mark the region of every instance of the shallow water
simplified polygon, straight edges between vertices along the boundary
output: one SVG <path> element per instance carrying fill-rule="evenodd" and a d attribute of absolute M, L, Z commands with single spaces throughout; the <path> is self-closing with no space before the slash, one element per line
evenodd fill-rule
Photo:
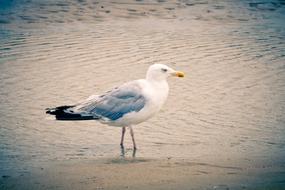
<path fill-rule="evenodd" d="M 111 158 L 120 156 L 119 140 L 121 132 L 119 128 L 108 127 L 93 121 L 81 122 L 60 122 L 47 117 L 44 112 L 45 108 L 77 102 L 93 94 L 100 93 L 124 82 L 143 77 L 148 66 L 154 63 L 166 64 L 186 73 L 185 79 L 170 78 L 170 94 L 167 102 L 162 111 L 152 119 L 135 127 L 135 134 L 139 149 L 136 153 L 137 157 L 152 159 L 170 158 L 187 159 L 208 164 L 223 164 L 234 167 L 255 167 L 260 168 L 279 167 L 284 170 L 285 144 L 285 12 L 285 1 L 264 1 L 133 1 L 129 0 L 117 2 L 108 1 L 14 0 L 9 3 L 0 1 L 0 80 L 0 121 L 0 158 L 2 175 L 14 171 L 21 171 L 46 161 L 54 160 Z M 126 147 L 126 156 L 132 156 L 131 139 L 127 136 Z"/>

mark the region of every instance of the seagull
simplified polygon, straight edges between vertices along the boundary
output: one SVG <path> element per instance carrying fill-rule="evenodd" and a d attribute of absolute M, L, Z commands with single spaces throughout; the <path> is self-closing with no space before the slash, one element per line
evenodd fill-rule
<path fill-rule="evenodd" d="M 163 64 L 153 64 L 148 68 L 145 79 L 141 79 L 128 82 L 122 85 L 104 93 L 101 95 L 93 95 L 81 102 L 74 105 L 65 106 L 61 106 L 53 108 L 46 108 L 46 114 L 55 115 L 56 120 L 97 120 L 105 124 L 112 126 L 121 127 L 122 131 L 120 145 L 124 148 L 124 139 L 126 128 L 127 126 L 130 130 L 134 150 L 137 149 L 132 126 L 138 124 L 147 120 L 156 114 L 162 107 L 168 97 L 169 87 L 167 81 L 168 76 L 184 77 L 184 73 L 180 71 L 177 71 Z"/>

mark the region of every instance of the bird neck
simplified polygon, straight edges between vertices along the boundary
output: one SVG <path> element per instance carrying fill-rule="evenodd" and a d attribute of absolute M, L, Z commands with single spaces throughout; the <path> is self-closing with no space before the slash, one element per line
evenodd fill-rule
<path fill-rule="evenodd" d="M 149 83 L 151 87 L 152 91 L 152 97 L 153 105 L 157 105 L 155 107 L 155 110 L 159 111 L 165 102 L 168 96 L 169 88 L 168 84 L 166 80 L 152 80 L 154 81 L 149 81 Z"/>
<path fill-rule="evenodd" d="M 168 94 L 169 88 L 167 80 L 147 80 L 151 85 L 154 90 L 158 92 L 160 92 L 164 94 Z"/>

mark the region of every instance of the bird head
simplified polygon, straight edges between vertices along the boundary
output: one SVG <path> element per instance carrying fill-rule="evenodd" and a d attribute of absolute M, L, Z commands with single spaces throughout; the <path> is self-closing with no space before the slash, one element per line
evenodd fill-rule
<path fill-rule="evenodd" d="M 146 77 L 147 80 L 166 80 L 169 76 L 184 77 L 184 73 L 180 71 L 177 71 L 165 65 L 161 64 L 154 64 L 150 66 L 147 72 Z"/>

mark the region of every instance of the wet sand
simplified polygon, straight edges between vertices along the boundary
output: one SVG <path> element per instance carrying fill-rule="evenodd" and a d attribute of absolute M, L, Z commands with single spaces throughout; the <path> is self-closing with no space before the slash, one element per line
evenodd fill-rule
<path fill-rule="evenodd" d="M 0 106 L 0 189 L 257 189 L 285 189 L 285 183 L 285 113 L 285 55 L 284 2 L 275 0 L 263 2 L 231 1 L 99 1 L 84 0 L 76 1 L 19 1 L 15 0 L 0 8 Z M 119 143 L 121 132 L 119 128 L 108 127 L 92 121 L 82 122 L 59 122 L 47 117 L 44 112 L 45 108 L 77 102 L 91 95 L 106 91 L 127 81 L 145 77 L 145 70 L 153 63 L 162 63 L 187 73 L 184 79 L 169 79 L 170 91 L 168 100 L 160 113 L 150 120 L 134 127 L 138 148 L 135 158 L 132 158 L 131 140 L 127 136 L 125 158 L 122 158 Z"/>
<path fill-rule="evenodd" d="M 41 163 L 41 167 L 34 167 L 31 171 L 13 176 L 3 176 L 0 180 L 0 185 L 1 189 L 19 189 L 23 190 L 44 189 L 102 189 L 179 189 L 183 190 L 190 189 L 213 189 L 217 190 L 236 189 L 284 189 L 284 171 L 278 167 L 253 167 L 245 168 L 222 165 L 210 165 L 206 163 L 193 162 L 190 160 L 169 158 L 156 160 L 143 158 L 107 158 L 98 160 L 71 160 Z M 274 177 L 274 183 L 271 182 Z"/>

